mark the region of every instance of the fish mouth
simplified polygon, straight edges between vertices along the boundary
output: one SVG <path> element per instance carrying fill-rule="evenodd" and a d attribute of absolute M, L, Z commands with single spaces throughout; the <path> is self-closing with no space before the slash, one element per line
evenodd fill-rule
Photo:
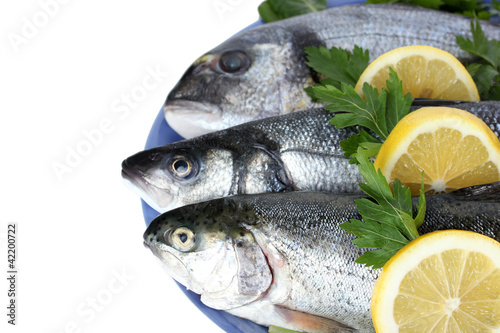
<path fill-rule="evenodd" d="M 185 286 L 189 289 L 190 287 L 189 283 L 190 279 L 190 275 L 186 267 L 182 261 L 174 254 L 167 250 L 158 247 L 145 241 L 143 243 L 145 247 L 149 249 L 160 264 L 162 268 L 166 271 L 168 275 L 177 281 Z"/>
<path fill-rule="evenodd" d="M 187 100 L 173 100 L 171 101 L 167 101 L 164 106 L 164 112 L 165 118 L 170 127 L 176 131 L 180 135 L 186 139 L 188 139 L 215 131 L 221 130 L 225 128 L 222 123 L 222 109 L 217 105 L 209 103 L 205 103 Z"/>
<path fill-rule="evenodd" d="M 122 168 L 121 175 L 126 186 L 136 193 L 152 208 L 158 212 L 162 213 L 168 210 L 173 198 L 165 189 L 161 189 L 150 183 L 146 180 L 140 170 L 138 170 L 129 165 L 126 159 L 122 164 Z"/>
<path fill-rule="evenodd" d="M 132 186 L 146 193 L 148 192 L 150 186 L 153 186 L 147 182 L 144 178 L 142 173 L 138 170 L 129 165 L 126 159 L 122 164 L 122 169 L 121 174 L 122 178 Z"/>
<path fill-rule="evenodd" d="M 128 163 L 126 159 L 122 164 L 122 168 L 121 175 L 123 179 L 128 181 L 134 185 L 144 190 L 147 185 L 146 186 L 146 182 L 143 178 L 141 173 L 137 170 L 128 165 Z"/>

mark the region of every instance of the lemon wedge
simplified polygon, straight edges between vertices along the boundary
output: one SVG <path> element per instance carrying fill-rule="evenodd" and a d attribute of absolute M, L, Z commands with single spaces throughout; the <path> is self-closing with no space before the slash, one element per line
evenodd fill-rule
<path fill-rule="evenodd" d="M 452 100 L 478 101 L 480 99 L 476 85 L 465 67 L 450 53 L 434 47 L 418 45 L 398 48 L 383 54 L 370 63 L 362 74 L 355 87 L 356 92 L 363 97 L 362 86 L 366 82 L 379 90 L 386 86 L 386 82 L 389 77 L 389 68 L 393 69 L 403 83 L 404 94 L 410 91 L 413 98 L 428 98 Z"/>
<path fill-rule="evenodd" d="M 382 145 L 374 163 L 376 169 L 380 169 L 390 184 L 397 178 L 411 189 L 413 195 L 418 195 L 422 179 L 422 171 L 424 174 L 424 189 L 427 194 L 434 194 L 448 192 L 465 187 L 500 181 L 500 141 L 493 132 L 481 119 L 466 111 L 454 108 L 442 107 L 425 107 L 410 113 L 397 124 Z"/>
<path fill-rule="evenodd" d="M 385 333 L 396 332 L 498 332 L 500 328 L 500 243 L 489 237 L 469 231 L 447 230 L 433 232 L 419 237 L 408 244 L 399 251 L 385 264 L 375 285 L 371 303 L 371 312 L 376 331 Z"/>

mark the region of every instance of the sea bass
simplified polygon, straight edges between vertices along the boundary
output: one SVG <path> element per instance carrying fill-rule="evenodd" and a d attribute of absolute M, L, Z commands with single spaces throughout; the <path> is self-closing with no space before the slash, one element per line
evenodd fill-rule
<path fill-rule="evenodd" d="M 455 35 L 470 37 L 470 18 L 462 16 L 413 6 L 395 5 L 346 5 L 263 25 L 238 34 L 208 52 L 195 61 L 168 95 L 164 108 L 167 123 L 185 139 L 223 129 L 252 120 L 318 107 L 303 90 L 319 79 L 306 64 L 305 46 L 335 46 L 350 50 L 356 45 L 369 50 L 371 60 L 395 48 L 410 45 L 428 45 L 444 49 L 464 61 L 471 57 L 457 46 Z M 500 27 L 487 22 L 480 22 L 488 38 L 500 39 Z"/>
<path fill-rule="evenodd" d="M 328 122 L 333 115 L 324 109 L 312 109 L 290 114 L 258 120 L 206 135 L 140 152 L 126 159 L 122 164 L 122 176 L 133 189 L 153 208 L 159 212 L 164 212 L 183 205 L 239 194 L 247 194 L 298 190 L 349 193 L 359 192 L 358 183 L 363 181 L 356 165 L 349 164 L 349 160 L 345 156 L 338 143 L 354 134 L 352 129 L 337 129 Z M 460 103 L 434 101 L 430 104 L 447 105 L 467 110 L 476 115 L 488 124 L 500 138 L 500 102 L 482 102 Z"/>
<path fill-rule="evenodd" d="M 354 236 L 340 229 L 338 225 L 352 218 L 360 219 L 353 202 L 359 196 L 316 192 L 286 192 L 236 196 L 182 207 L 163 214 L 153 220 L 144 235 L 145 244 L 161 262 L 171 277 L 201 296 L 201 301 L 206 305 L 255 322 L 264 326 L 274 325 L 305 332 L 342 332 L 347 331 L 374 332 L 370 315 L 370 300 L 373 287 L 380 270 L 374 270 L 353 262 L 364 252 L 351 243 Z M 489 185 L 473 187 L 442 195 L 427 197 L 427 213 L 424 223 L 419 229 L 420 235 L 434 230 L 457 229 L 476 231 L 500 241 L 500 182 Z"/>

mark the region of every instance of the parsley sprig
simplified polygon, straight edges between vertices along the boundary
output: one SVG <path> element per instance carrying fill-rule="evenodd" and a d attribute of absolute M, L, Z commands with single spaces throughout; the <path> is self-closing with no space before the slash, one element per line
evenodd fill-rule
<path fill-rule="evenodd" d="M 369 53 L 356 46 L 352 51 L 334 47 L 330 49 L 310 47 L 306 48 L 307 63 L 321 78 L 320 83 L 305 89 L 309 95 L 320 102 L 325 103 L 328 110 L 336 114 L 329 122 L 338 128 L 354 126 L 360 127 L 359 133 L 354 135 L 340 143 L 346 157 L 351 157 L 350 162 L 358 164 L 359 170 L 366 182 L 358 185 L 369 197 L 356 200 L 356 206 L 361 216 L 361 220 L 353 219 L 341 225 L 341 228 L 358 236 L 352 242 L 360 248 L 371 248 L 355 261 L 379 269 L 400 249 L 409 242 L 419 236 L 417 229 L 424 221 L 426 206 L 423 185 L 423 175 L 416 217 L 413 216 L 413 204 L 410 190 L 397 179 L 390 186 L 380 170 L 376 171 L 369 159 L 377 155 L 382 144 L 398 122 L 409 113 L 413 99 L 410 94 L 403 95 L 402 83 L 399 79 L 396 72 L 391 69 L 386 85 L 380 92 L 366 82 L 362 88 L 364 99 L 353 89 L 360 76 L 368 65 Z M 500 42 L 486 38 L 477 20 L 471 23 L 473 40 L 457 36 L 457 44 L 463 49 L 477 56 L 480 61 L 466 65 L 478 87 L 482 99 L 500 99 Z"/>
<path fill-rule="evenodd" d="M 493 39 L 489 40 L 485 35 L 478 20 L 471 20 L 471 30 L 473 39 L 465 38 L 461 36 L 456 37 L 457 44 L 464 50 L 478 57 L 478 61 L 466 65 L 467 69 L 476 83 L 481 100 L 500 100 L 500 41 Z"/>
<path fill-rule="evenodd" d="M 353 219 L 339 227 L 359 237 L 352 242 L 359 247 L 376 248 L 365 253 L 355 261 L 376 268 L 382 267 L 396 252 L 413 239 L 419 236 L 417 229 L 423 222 L 426 204 L 422 185 L 417 216 L 413 217 L 413 206 L 410 189 L 405 186 L 398 180 L 394 181 L 391 188 L 380 170 L 376 171 L 369 158 L 377 155 L 382 144 L 397 123 L 409 113 L 413 99 L 410 93 L 403 95 L 403 86 L 396 72 L 391 69 L 386 86 L 379 91 L 366 82 L 363 87 L 364 99 L 353 88 L 367 64 L 368 52 L 356 47 L 353 52 L 335 48 L 328 50 L 324 48 L 307 48 L 308 64 L 316 71 L 327 78 L 307 89 L 308 93 L 321 102 L 327 104 L 326 109 L 336 114 L 329 122 L 338 128 L 357 126 L 365 129 L 340 143 L 346 157 L 351 157 L 350 162 L 358 164 L 358 168 L 366 183 L 359 183 L 360 189 L 370 197 L 356 200 L 356 206 L 363 220 Z"/>
<path fill-rule="evenodd" d="M 373 135 L 362 129 L 359 134 L 342 141 L 340 144 L 344 151 L 344 156 L 349 157 L 355 157 L 357 153 L 357 147 L 360 146 L 368 150 L 368 157 L 376 156 L 382 144 L 399 120 L 408 114 L 413 100 L 410 93 L 403 95 L 402 83 L 395 72 L 391 68 L 387 87 L 379 91 L 366 82 L 363 87 L 364 99 L 357 94 L 352 85 L 341 83 L 340 89 L 328 84 L 324 85 L 318 84 L 311 87 L 312 94 L 321 102 L 327 104 L 326 109 L 337 114 L 329 122 L 338 128 L 343 128 L 353 126 L 361 126 L 371 131 Z M 358 161 L 354 158 L 351 163 Z"/>
<path fill-rule="evenodd" d="M 403 86 L 396 72 L 391 69 L 386 85 L 380 92 L 366 82 L 363 87 L 364 99 L 355 91 L 353 87 L 368 64 L 369 53 L 356 46 L 352 52 L 337 48 L 330 49 L 322 48 L 307 48 L 308 65 L 325 78 L 320 83 L 308 88 L 308 93 L 320 102 L 325 103 L 328 110 L 336 114 L 329 122 L 338 128 L 356 126 L 360 127 L 359 134 L 355 134 L 340 143 L 346 157 L 351 157 L 350 162 L 358 164 L 358 168 L 367 183 L 359 183 L 360 189 L 370 197 L 356 200 L 356 206 L 363 220 L 353 219 L 339 227 L 359 237 L 352 242 L 359 247 L 375 248 L 364 253 L 356 262 L 377 268 L 382 267 L 396 252 L 413 239 L 419 236 L 417 229 L 422 223 L 425 215 L 425 200 L 422 183 L 417 217 L 413 217 L 413 206 L 410 189 L 405 186 L 398 180 L 394 181 L 391 188 L 380 170 L 376 171 L 369 158 L 377 155 L 383 142 L 398 122 L 409 113 L 413 99 L 410 93 L 403 95 Z"/>
<path fill-rule="evenodd" d="M 417 229 L 422 223 L 424 219 L 426 207 L 423 184 L 420 191 L 419 202 L 417 206 L 417 215 L 413 218 L 413 207 L 410 189 L 396 179 L 392 185 L 392 191 L 385 177 L 380 170 L 376 171 L 374 165 L 369 160 L 363 148 L 359 147 L 357 151 L 357 159 L 359 163 L 359 171 L 367 183 L 359 183 L 360 189 L 373 199 L 363 198 L 355 200 L 357 208 L 361 215 L 363 221 L 356 219 L 352 219 L 348 222 L 341 224 L 340 228 L 357 236 L 352 242 L 359 247 L 377 248 L 366 252 L 355 261 L 358 263 L 380 268 L 400 249 L 412 240 L 419 236 Z"/>

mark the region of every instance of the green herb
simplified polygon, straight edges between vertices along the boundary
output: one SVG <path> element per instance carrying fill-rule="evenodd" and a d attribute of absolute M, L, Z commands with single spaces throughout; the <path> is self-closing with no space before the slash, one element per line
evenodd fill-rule
<path fill-rule="evenodd" d="M 500 41 L 494 39 L 488 40 L 481 28 L 478 19 L 471 21 L 471 29 L 473 40 L 459 36 L 456 37 L 457 44 L 464 50 L 478 57 L 479 61 L 465 65 L 468 70 L 475 82 L 482 100 L 500 100 Z"/>
<path fill-rule="evenodd" d="M 275 326 L 271 325 L 269 328 L 268 333 L 300 333 L 297 331 L 291 330 Z"/>
<path fill-rule="evenodd" d="M 382 143 L 400 119 L 408 114 L 413 100 L 410 93 L 403 96 L 402 83 L 399 79 L 396 72 L 391 69 L 387 83 L 387 88 L 382 88 L 381 92 L 366 83 L 363 87 L 364 99 L 360 97 L 351 85 L 342 82 L 340 89 L 330 85 L 315 85 L 310 88 L 315 97 L 321 102 L 327 103 L 326 109 L 337 114 L 329 122 L 338 128 L 343 128 L 353 126 L 361 126 L 373 131 L 373 136 L 366 131 L 362 131 L 357 135 L 341 142 L 340 144 L 344 151 L 346 157 L 354 157 L 350 163 L 357 163 L 356 157 L 358 146 L 365 148 L 369 157 L 375 156 L 378 152 Z"/>
<path fill-rule="evenodd" d="M 383 88 L 380 92 L 367 83 L 363 87 L 364 99 L 357 94 L 352 85 L 341 83 L 341 90 L 330 85 L 316 85 L 312 87 L 314 95 L 323 103 L 329 103 L 325 108 L 337 114 L 329 122 L 339 128 L 354 126 L 362 126 L 371 131 L 373 135 L 363 130 L 340 143 L 347 157 L 352 157 L 350 163 L 358 163 L 359 171 L 367 183 L 359 183 L 360 188 L 373 200 L 365 199 L 356 199 L 356 206 L 361 215 L 363 221 L 353 219 L 339 226 L 357 236 L 352 242 L 359 247 L 376 248 L 363 254 L 355 262 L 376 268 L 381 267 L 400 249 L 410 241 L 418 236 L 417 228 L 422 224 L 426 209 L 423 185 L 421 189 L 417 215 L 414 219 L 412 214 L 413 208 L 410 189 L 402 185 L 400 181 L 396 179 L 392 185 L 392 191 L 385 177 L 380 170 L 376 171 L 373 165 L 368 159 L 377 155 L 382 143 L 398 122 L 409 113 L 410 107 L 413 100 L 410 94 L 403 95 L 402 83 L 399 79 L 396 72 L 391 69 L 387 83 L 387 88 Z"/>
<path fill-rule="evenodd" d="M 344 152 L 344 157 L 351 157 L 349 162 L 352 164 L 358 164 L 356 157 L 358 147 L 362 147 L 369 158 L 376 156 L 381 148 L 382 142 L 378 139 L 372 136 L 367 132 L 363 130 L 360 130 L 359 134 L 354 134 L 349 138 L 340 142 L 340 145 Z"/>
<path fill-rule="evenodd" d="M 327 8 L 327 0 L 266 0 L 259 5 L 258 10 L 260 16 L 266 23 L 304 14 L 320 11 Z"/>
<path fill-rule="evenodd" d="M 384 3 L 399 4 L 412 5 L 454 13 L 472 17 L 477 17 L 484 20 L 489 20 L 493 12 L 492 9 L 498 8 L 498 4 L 495 8 L 495 4 L 486 4 L 481 0 L 367 0 L 366 4 L 379 4 Z"/>
<path fill-rule="evenodd" d="M 327 104 L 326 109 L 337 114 L 329 122 L 338 128 L 357 126 L 365 128 L 369 131 L 363 130 L 340 143 L 346 157 L 351 157 L 350 162 L 358 164 L 359 169 L 366 182 L 358 185 L 372 200 L 364 198 L 355 201 L 363 221 L 352 218 L 348 223 L 341 224 L 341 228 L 358 236 L 352 242 L 359 247 L 377 248 L 364 253 L 356 262 L 377 268 L 381 267 L 400 249 L 410 241 L 418 236 L 417 227 L 421 225 L 425 214 L 425 199 L 422 185 L 417 216 L 413 218 L 413 207 L 410 190 L 397 179 L 392 184 L 392 190 L 381 171 L 376 172 L 369 158 L 377 155 L 383 142 L 398 122 L 409 113 L 413 99 L 410 94 L 403 95 L 403 88 L 396 72 L 391 69 L 386 85 L 380 92 L 366 82 L 363 87 L 364 100 L 353 88 L 368 63 L 369 54 L 356 46 L 352 53 L 341 49 L 307 48 L 308 64 L 311 68 L 327 78 L 307 89 L 309 94 L 323 103 Z"/>
<path fill-rule="evenodd" d="M 326 79 L 321 81 L 321 85 L 333 85 L 339 89 L 342 83 L 354 86 L 365 69 L 368 65 L 369 61 L 369 52 L 355 45 L 352 52 L 341 48 L 333 47 L 330 49 L 321 46 L 319 47 L 305 47 L 307 61 L 306 64 Z"/>
<path fill-rule="evenodd" d="M 359 170 L 366 182 L 358 184 L 364 192 L 371 197 L 374 201 L 364 198 L 355 201 L 363 221 L 352 219 L 348 222 L 341 224 L 340 228 L 357 236 L 352 242 L 360 248 L 377 248 L 366 252 L 360 257 L 355 262 L 376 268 L 380 268 L 400 249 L 410 241 L 418 237 L 417 227 L 422 224 L 426 208 L 423 183 L 420 192 L 419 202 L 417 208 L 417 216 L 413 218 L 413 207 L 410 189 L 403 185 L 396 179 L 393 184 L 392 191 L 385 177 L 380 170 L 376 171 L 373 164 L 369 160 L 362 147 L 357 150 L 357 159 L 359 163 Z"/>

